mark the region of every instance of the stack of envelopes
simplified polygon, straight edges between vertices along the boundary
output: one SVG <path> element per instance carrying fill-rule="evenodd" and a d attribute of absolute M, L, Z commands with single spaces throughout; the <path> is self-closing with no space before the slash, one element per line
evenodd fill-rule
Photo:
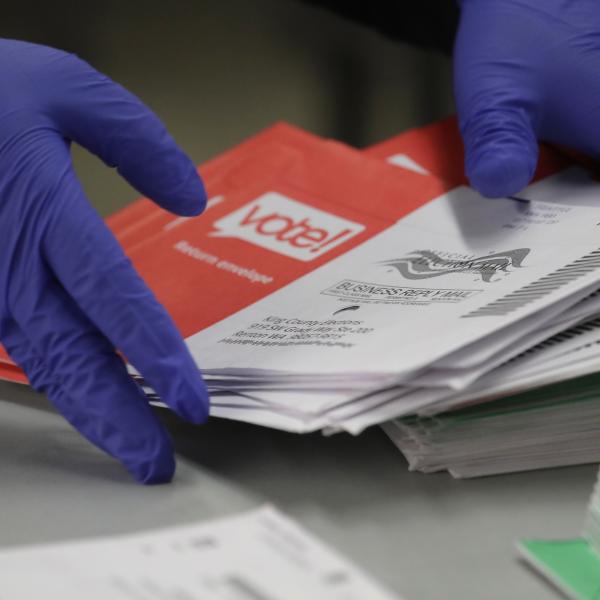
<path fill-rule="evenodd" d="M 600 445 L 587 445 L 569 461 L 544 451 L 536 460 L 522 461 L 518 455 L 542 440 L 548 447 L 562 424 L 560 415 L 544 426 L 535 421 L 552 394 L 564 407 L 565 389 L 576 395 L 575 406 L 596 406 L 588 379 L 579 379 L 580 395 L 570 385 L 548 386 L 597 372 L 594 340 L 600 337 L 600 236 L 600 186 L 589 173 L 564 155 L 543 147 L 535 182 L 516 196 L 497 200 L 485 199 L 464 184 L 460 139 L 453 119 L 396 137 L 363 152 L 283 124 L 277 124 L 200 167 L 210 198 L 205 215 L 191 219 L 172 216 L 143 198 L 107 220 L 140 273 L 174 317 L 212 392 L 212 415 L 298 432 L 345 430 L 355 434 L 380 422 L 417 469 L 434 470 L 448 468 L 463 476 L 600 459 Z M 0 358 L 0 377 L 24 383 L 25 377 L 6 356 Z M 536 395 L 514 394 L 546 386 Z"/>

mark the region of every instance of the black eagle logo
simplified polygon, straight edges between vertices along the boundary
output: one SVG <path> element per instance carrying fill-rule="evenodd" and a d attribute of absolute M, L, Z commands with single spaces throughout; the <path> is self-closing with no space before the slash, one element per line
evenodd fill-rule
<path fill-rule="evenodd" d="M 478 274 L 484 282 L 490 282 L 495 274 L 508 271 L 509 267 L 520 268 L 525 258 L 530 252 L 530 248 L 521 248 L 464 260 L 445 259 L 432 251 L 415 251 L 405 257 L 383 261 L 377 264 L 395 269 L 406 279 L 415 280 L 426 279 L 456 273 L 471 273 Z"/>

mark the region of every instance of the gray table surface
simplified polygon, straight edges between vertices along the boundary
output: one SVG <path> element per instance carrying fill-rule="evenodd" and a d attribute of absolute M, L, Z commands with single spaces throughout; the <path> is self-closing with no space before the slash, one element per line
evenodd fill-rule
<path fill-rule="evenodd" d="M 462 481 L 447 476 L 409 473 L 399 452 L 376 427 L 358 438 L 342 435 L 326 438 L 319 435 L 298 436 L 233 422 L 214 420 L 204 427 L 188 426 L 165 412 L 162 417 L 174 436 L 180 459 L 176 481 L 169 486 L 143 487 L 132 483 L 120 467 L 84 441 L 48 408 L 45 400 L 27 389 L 0 383 L 0 486 L 1 490 L 0 546 L 7 546 L 128 532 L 204 519 L 239 511 L 268 499 L 408 600 L 459 599 L 557 599 L 556 593 L 518 562 L 513 542 L 522 537 L 564 538 L 578 535 L 597 467 L 585 466 Z"/>

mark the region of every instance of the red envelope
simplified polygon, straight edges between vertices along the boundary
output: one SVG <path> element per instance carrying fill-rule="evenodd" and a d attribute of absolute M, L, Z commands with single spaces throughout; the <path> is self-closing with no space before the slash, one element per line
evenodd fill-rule
<path fill-rule="evenodd" d="M 233 167 L 229 166 L 227 176 L 219 180 L 217 192 L 225 195 L 225 200 L 213 207 L 201 218 L 188 220 L 169 230 L 162 230 L 149 240 L 130 249 L 129 254 L 136 268 L 173 317 L 184 338 L 232 314 L 313 270 L 395 223 L 400 218 L 448 189 L 448 185 L 433 177 L 426 177 L 399 169 L 340 144 L 316 140 L 306 148 L 291 147 L 269 141 L 261 144 Z"/>
<path fill-rule="evenodd" d="M 257 156 L 272 144 L 279 144 L 289 148 L 306 149 L 318 142 L 322 142 L 321 138 L 286 123 L 277 123 L 233 148 L 199 166 L 198 170 L 203 178 L 209 198 L 208 209 L 217 202 L 224 193 L 232 189 L 228 174 L 241 162 Z M 147 241 L 165 228 L 169 229 L 186 220 L 160 208 L 150 200 L 143 198 L 134 202 L 122 210 L 107 218 L 107 223 L 125 250 L 139 243 Z"/>

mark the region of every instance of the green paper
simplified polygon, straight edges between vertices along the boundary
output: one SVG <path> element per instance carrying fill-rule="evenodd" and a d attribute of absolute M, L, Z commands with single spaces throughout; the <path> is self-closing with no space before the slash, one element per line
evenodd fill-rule
<path fill-rule="evenodd" d="M 569 597 L 578 600 L 600 600 L 600 555 L 594 551 L 585 539 L 574 539 L 561 541 L 523 540 L 519 545 L 523 558 Z"/>

